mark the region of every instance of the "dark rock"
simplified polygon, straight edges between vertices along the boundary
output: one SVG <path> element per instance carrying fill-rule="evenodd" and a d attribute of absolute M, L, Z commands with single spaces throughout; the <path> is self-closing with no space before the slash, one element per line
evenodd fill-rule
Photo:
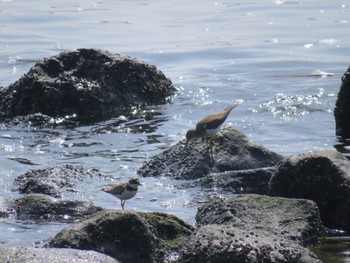
<path fill-rule="evenodd" d="M 183 185 L 183 187 L 197 187 L 199 186 L 206 189 L 206 191 L 210 190 L 222 194 L 226 192 L 230 194 L 234 193 L 243 194 L 243 193 L 268 194 L 269 190 L 269 183 L 273 174 L 274 174 L 276 167 L 269 167 L 267 168 L 260 168 L 247 170 L 229 171 L 221 173 L 216 173 L 210 174 L 202 178 L 194 180 L 189 183 Z"/>
<path fill-rule="evenodd" d="M 336 134 L 337 136 L 341 136 L 343 138 L 350 138 L 350 83 L 350 67 L 349 67 L 342 77 L 342 82 L 336 103 L 336 105 L 334 111 L 335 120 L 336 126 Z"/>
<path fill-rule="evenodd" d="M 239 195 L 227 200 L 217 199 L 199 208 L 196 218 L 199 227 L 191 236 L 181 254 L 181 262 L 210 262 L 214 263 L 243 262 L 253 263 L 258 262 L 306 262 L 320 262 L 314 254 L 303 246 L 314 243 L 323 230 L 317 206 L 314 202 L 308 200 L 280 198 L 255 195 Z"/>
<path fill-rule="evenodd" d="M 193 228 L 174 216 L 160 213 L 147 213 L 115 210 L 117 211 L 103 211 L 96 214 L 59 232 L 49 243 L 49 247 L 64 248 L 70 248 L 94 250 L 105 253 L 123 262 L 162 262 L 171 254 L 177 251 L 187 242 L 189 235 L 193 232 Z"/>
<path fill-rule="evenodd" d="M 284 157 L 256 144 L 239 131 L 226 125 L 217 136 L 217 138 L 211 151 L 206 150 L 206 143 L 199 139 L 190 141 L 189 145 L 185 148 L 181 142 L 152 158 L 147 162 L 138 170 L 138 174 L 145 176 L 152 176 L 156 177 L 163 176 L 167 176 L 176 178 L 191 179 L 201 178 L 211 173 L 216 173 L 228 171 L 252 169 L 256 168 L 269 167 L 276 165 Z"/>
<path fill-rule="evenodd" d="M 68 191 L 72 192 L 76 190 L 73 189 L 77 182 L 82 180 L 88 177 L 99 177 L 103 176 L 97 169 L 91 168 L 87 168 L 77 165 L 65 165 L 60 167 L 54 167 L 43 169 L 35 170 L 31 170 L 22 175 L 18 176 L 14 181 L 14 185 L 13 190 L 19 190 L 20 193 L 24 193 L 28 194 L 33 193 L 39 193 L 49 195 L 55 197 L 61 197 L 63 192 Z"/>
<path fill-rule="evenodd" d="M 281 162 L 277 167 L 276 172 L 272 178 L 270 184 L 270 195 L 297 198 L 303 198 L 312 200 L 318 204 L 322 220 L 325 226 L 332 228 L 338 228 L 350 231 L 350 161 L 339 153 L 335 151 L 320 151 L 320 152 L 290 157 Z"/>
<path fill-rule="evenodd" d="M 69 262 L 82 263 L 100 262 L 107 263 L 117 263 L 119 262 L 115 259 L 106 255 L 93 251 L 85 251 L 73 249 L 63 249 L 45 248 L 47 249 L 39 248 L 32 248 L 17 247 L 13 248 L 0 248 L 0 262 L 32 263 L 36 262 L 65 263 Z"/>
<path fill-rule="evenodd" d="M 63 201 L 58 201 L 49 196 L 40 194 L 30 194 L 20 198 L 8 199 L 3 198 L 0 202 L 2 203 L 2 208 L 0 212 L 1 217 L 10 217 L 22 220 L 47 221 L 56 221 L 71 222 L 78 218 L 95 213 L 103 209 L 102 208 L 94 205 L 90 202 L 77 200 L 71 201 L 67 200 Z"/>
<path fill-rule="evenodd" d="M 125 112 L 125 108 L 133 106 L 160 104 L 165 103 L 176 91 L 169 79 L 154 66 L 145 63 L 132 58 L 95 49 L 80 49 L 72 52 L 64 52 L 58 55 L 38 62 L 21 78 L 0 93 L 0 119 L 5 119 L 34 114 L 38 113 L 62 120 L 68 119 L 83 123 L 91 123 L 107 119 Z"/>

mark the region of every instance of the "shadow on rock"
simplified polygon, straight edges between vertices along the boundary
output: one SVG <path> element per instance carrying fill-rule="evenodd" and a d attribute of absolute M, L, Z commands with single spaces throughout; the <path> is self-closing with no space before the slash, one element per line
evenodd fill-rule
<path fill-rule="evenodd" d="M 269 183 L 273 174 L 274 174 L 276 167 L 269 167 L 267 168 L 261 168 L 245 170 L 234 171 L 230 171 L 219 173 L 213 173 L 206 176 L 202 178 L 194 180 L 188 183 L 183 184 L 182 187 L 186 188 L 191 187 L 200 187 L 211 193 L 221 195 L 225 193 L 233 195 L 233 193 L 238 194 L 254 193 L 257 194 L 265 194 L 265 195 L 269 193 Z"/>
<path fill-rule="evenodd" d="M 225 126 L 217 136 L 216 141 L 213 147 L 209 152 L 207 149 L 207 144 L 200 139 L 191 141 L 186 148 L 181 142 L 170 148 L 158 155 L 153 157 L 138 170 L 138 174 L 145 176 L 152 176 L 156 177 L 163 176 L 167 176 L 180 179 L 194 179 L 201 178 L 211 173 L 216 173 L 229 171 L 250 169 L 275 166 L 284 157 L 257 144 L 250 140 L 241 132 L 231 127 Z"/>

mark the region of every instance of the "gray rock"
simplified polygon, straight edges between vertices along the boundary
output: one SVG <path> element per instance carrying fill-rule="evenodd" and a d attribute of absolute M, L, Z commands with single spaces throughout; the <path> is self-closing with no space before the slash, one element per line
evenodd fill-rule
<path fill-rule="evenodd" d="M 261 262 L 320 262 L 314 254 L 302 245 L 314 244 L 323 229 L 316 204 L 308 200 L 280 198 L 256 195 L 238 195 L 227 200 L 217 199 L 199 209 L 196 217 L 199 228 L 191 236 L 181 254 L 181 262 L 209 262 L 213 263 L 238 262 L 246 262 L 250 263 Z"/>
<path fill-rule="evenodd" d="M 22 220 L 47 221 L 58 221 L 71 222 L 78 218 L 95 213 L 96 212 L 102 210 L 102 208 L 94 205 L 91 202 L 78 200 L 72 201 L 67 200 L 63 201 L 58 201 L 49 196 L 40 194 L 30 194 L 19 198 L 12 199 L 0 198 L 1 207 L 0 216 L 3 217 L 10 217 Z"/>
<path fill-rule="evenodd" d="M 231 127 L 225 126 L 218 135 L 211 152 L 206 150 L 206 143 L 199 139 L 190 141 L 189 145 L 185 148 L 181 142 L 170 148 L 158 155 L 153 157 L 138 170 L 138 174 L 145 176 L 152 176 L 156 177 L 163 176 L 167 176 L 175 178 L 190 179 L 194 179 L 201 178 L 211 173 L 216 173 L 228 171 L 242 170 L 274 166 L 284 157 L 267 149 L 257 144 L 250 140 L 241 132 Z"/>
<path fill-rule="evenodd" d="M 213 173 L 206 176 L 202 178 L 194 180 L 188 183 L 183 184 L 182 187 L 197 187 L 199 186 L 207 191 L 216 192 L 221 194 L 226 193 L 230 194 L 234 193 L 241 194 L 245 193 L 266 194 L 269 192 L 269 183 L 273 174 L 274 174 L 276 167 L 270 167 L 266 168 L 261 168 L 246 170 L 230 171 L 219 173 Z"/>
<path fill-rule="evenodd" d="M 270 185 L 270 195 L 296 198 L 303 198 L 312 200 L 318 204 L 322 220 L 324 225 L 330 228 L 338 228 L 350 231 L 350 161 L 338 152 L 329 150 L 330 151 L 322 151 L 313 153 L 290 157 L 281 162 L 277 167 L 276 171 L 271 180 Z"/>
<path fill-rule="evenodd" d="M 71 249 L 37 248 L 29 248 L 18 247 L 14 248 L 0 248 L 0 262 L 6 262 L 10 263 L 14 262 L 19 263 L 42 263 L 46 262 L 55 263 L 65 263 L 69 262 L 82 263 L 117 263 L 119 262 L 115 259 L 106 255 L 93 251 L 86 251 Z"/>
<path fill-rule="evenodd" d="M 38 62 L 24 76 L 4 90 L 0 91 L 0 119 L 6 119 L 22 116 L 32 115 L 36 118 L 35 122 L 40 124 L 40 114 L 49 116 L 61 122 L 66 120 L 84 123 L 92 123 L 107 119 L 127 112 L 126 108 L 133 106 L 161 104 L 167 102 L 176 91 L 169 79 L 154 66 L 137 60 L 133 58 L 123 56 L 96 49 L 80 49 L 76 51 L 66 52 Z M 48 118 L 42 118 L 43 123 Z"/>
<path fill-rule="evenodd" d="M 45 169 L 31 170 L 22 175 L 18 176 L 14 181 L 14 185 L 13 190 L 17 190 L 21 193 L 31 194 L 32 193 L 37 193 L 49 195 L 55 197 L 61 197 L 64 192 L 71 192 L 75 191 L 73 187 L 75 186 L 77 182 L 82 180 L 85 178 L 96 178 L 101 177 L 104 175 L 96 169 L 92 168 L 87 168 L 77 165 L 63 165 L 65 166 L 45 168 Z"/>
<path fill-rule="evenodd" d="M 349 67 L 342 77 L 342 82 L 336 103 L 336 105 L 334 111 L 335 120 L 336 126 L 336 135 L 340 136 L 343 138 L 350 138 L 350 83 L 350 67 Z"/>
<path fill-rule="evenodd" d="M 103 211 L 95 214 L 59 232 L 48 244 L 49 247 L 85 249 L 99 251 L 111 256 L 123 262 L 162 262 L 173 255 L 187 242 L 189 235 L 193 232 L 193 228 L 174 216 L 160 213 L 147 213 L 115 210 L 117 211 Z"/>

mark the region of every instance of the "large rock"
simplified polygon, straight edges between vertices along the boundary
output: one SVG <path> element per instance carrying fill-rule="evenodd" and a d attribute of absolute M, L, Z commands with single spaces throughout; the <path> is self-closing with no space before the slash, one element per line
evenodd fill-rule
<path fill-rule="evenodd" d="M 123 262 L 141 262 L 145 263 L 152 262 L 162 262 L 178 251 L 187 242 L 189 235 L 193 232 L 193 228 L 174 216 L 160 213 L 147 213 L 115 210 L 117 211 L 102 211 L 90 217 L 59 232 L 49 243 L 49 247 L 64 248 L 70 248 L 94 250 L 107 254 Z"/>
<path fill-rule="evenodd" d="M 0 248 L 0 262 L 4 262 L 12 263 L 10 262 L 23 263 L 37 263 L 41 262 L 58 263 L 65 263 L 69 262 L 82 263 L 101 262 L 106 263 L 116 263 L 120 262 L 113 258 L 103 254 L 93 251 L 85 251 L 73 249 L 61 249 L 49 248 L 45 249 L 41 248 L 29 248 L 18 247 L 14 248 Z"/>
<path fill-rule="evenodd" d="M 58 201 L 49 196 L 40 194 L 30 194 L 19 198 L 9 199 L 11 198 L 0 198 L 0 217 L 9 217 L 24 220 L 47 221 L 56 221 L 71 222 L 78 218 L 95 213 L 103 209 L 102 208 L 94 205 L 90 202 L 76 200 L 72 201 L 68 200 L 62 200 Z"/>
<path fill-rule="evenodd" d="M 64 52 L 58 55 L 38 62 L 30 69 L 28 73 L 12 84 L 4 91 L 0 92 L 0 120 L 39 113 L 61 120 L 66 118 L 83 123 L 90 123 L 106 119 L 121 113 L 132 106 L 160 104 L 165 103 L 176 90 L 169 79 L 154 66 L 145 63 L 132 58 L 95 49 L 80 49 L 72 52 Z"/>
<path fill-rule="evenodd" d="M 320 262 L 314 254 L 303 246 L 314 243 L 323 230 L 317 206 L 314 202 L 308 200 L 280 198 L 255 195 L 238 195 L 227 200 L 217 199 L 199 208 L 196 218 L 199 227 L 191 236 L 181 254 L 181 262 L 204 262 L 219 263 L 244 262 L 248 263 L 263 262 L 290 262 L 301 263 Z"/>
<path fill-rule="evenodd" d="M 163 176 L 167 176 L 175 178 L 192 179 L 201 178 L 211 173 L 216 173 L 235 170 L 242 170 L 274 166 L 284 157 L 267 149 L 257 144 L 250 140 L 241 132 L 229 126 L 225 126 L 217 136 L 217 138 L 211 151 L 206 150 L 206 143 L 200 139 L 191 141 L 186 148 L 181 142 L 170 148 L 158 155 L 153 157 L 138 170 L 138 174 L 145 176 L 152 176 L 156 177 Z"/>
<path fill-rule="evenodd" d="M 293 156 L 286 159 L 278 165 L 276 171 L 271 180 L 270 185 L 270 195 L 294 198 L 303 198 L 312 200 L 317 203 L 320 211 L 322 220 L 325 226 L 339 229 L 350 230 L 350 161 L 346 158 L 337 152 L 329 150 L 330 151 L 323 151 L 297 156 Z"/>
<path fill-rule="evenodd" d="M 36 193 L 49 195 L 55 197 L 60 197 L 66 192 L 71 192 L 75 191 L 73 187 L 75 186 L 77 182 L 87 178 L 98 178 L 104 176 L 100 171 L 94 168 L 86 168 L 82 166 L 78 165 L 71 165 L 67 164 L 62 166 L 57 167 L 53 167 L 42 169 L 36 169 L 30 170 L 24 174 L 17 177 L 14 181 L 14 185 L 13 190 L 17 190 L 21 193 L 31 194 Z"/>
<path fill-rule="evenodd" d="M 342 77 L 342 82 L 336 103 L 336 105 L 334 111 L 335 120 L 336 126 L 336 135 L 340 136 L 344 138 L 350 138 L 350 67 L 349 67 Z"/>

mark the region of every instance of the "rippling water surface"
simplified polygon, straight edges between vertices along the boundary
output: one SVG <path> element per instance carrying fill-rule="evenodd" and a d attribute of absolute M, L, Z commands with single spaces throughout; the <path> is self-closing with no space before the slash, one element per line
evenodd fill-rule
<path fill-rule="evenodd" d="M 83 47 L 92 47 L 132 56 L 155 65 L 167 75 L 180 90 L 170 104 L 146 109 L 135 113 L 134 119 L 121 116 L 98 124 L 68 129 L 40 129 L 29 126 L 8 127 L 5 123 L 0 124 L 0 196 L 17 197 L 19 193 L 11 191 L 14 178 L 31 169 L 37 169 L 65 164 L 78 164 L 99 169 L 109 175 L 109 179 L 89 179 L 78 185 L 78 192 L 63 198 L 89 200 L 107 209 L 118 208 L 118 200 L 98 190 L 102 187 L 115 183 L 135 175 L 138 168 L 147 159 L 183 139 L 185 132 L 206 114 L 220 110 L 235 102 L 241 103 L 230 116 L 227 122 L 238 128 L 258 143 L 285 156 L 324 149 L 332 149 L 336 142 L 333 112 L 341 76 L 349 66 L 350 37 L 348 33 L 350 6 L 349 1 L 269 1 L 200 1 L 126 1 L 48 1 L 0 0 L 0 86 L 6 86 L 19 78 L 39 59 Z M 126 207 L 139 211 L 158 211 L 172 213 L 193 224 L 197 206 L 207 198 L 197 190 L 179 190 L 176 186 L 182 182 L 164 178 L 144 178 L 142 186 L 136 198 L 127 202 Z M 55 223 L 44 225 L 7 219 L 0 219 L 0 246 L 30 246 L 53 235 L 67 225 Z"/>

